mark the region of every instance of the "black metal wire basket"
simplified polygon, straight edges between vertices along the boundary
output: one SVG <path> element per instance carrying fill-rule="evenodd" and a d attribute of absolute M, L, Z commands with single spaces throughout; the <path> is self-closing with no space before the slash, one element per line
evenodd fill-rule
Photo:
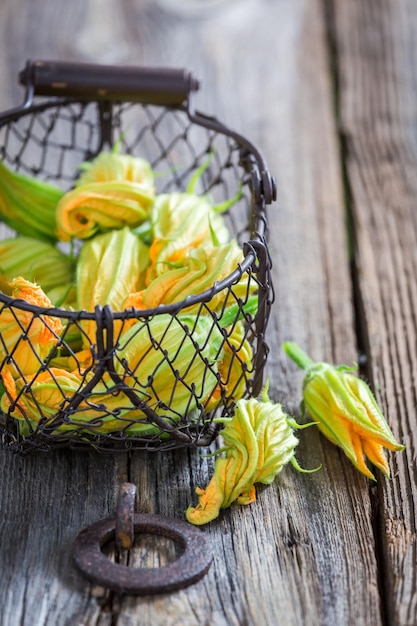
<path fill-rule="evenodd" d="M 265 334 L 273 294 L 268 250 L 266 205 L 275 200 L 275 184 L 259 151 L 245 138 L 222 125 L 217 119 L 194 111 L 193 95 L 199 84 L 184 70 L 116 67 L 39 61 L 27 64 L 19 79 L 26 89 L 24 105 L 0 115 L 0 153 L 2 163 L 14 171 L 56 184 L 66 191 L 72 188 L 77 167 L 118 142 L 121 152 L 146 158 L 156 173 L 157 194 L 183 192 L 196 171 L 202 169 L 198 192 L 218 204 L 236 197 L 236 201 L 223 216 L 231 237 L 238 241 L 242 257 L 225 277 L 220 270 L 208 289 L 188 293 L 184 299 L 161 303 L 152 308 L 113 310 L 106 302 L 89 311 L 59 306 L 40 306 L 0 291 L 0 427 L 4 446 L 19 453 L 63 447 L 91 448 L 106 452 L 144 449 L 152 450 L 195 445 L 209 445 L 219 431 L 220 417 L 230 415 L 236 400 L 259 394 L 263 383 L 263 371 L 268 351 Z M 1 240 L 17 234 L 7 226 L 0 224 Z M 49 339 L 41 345 L 37 338 L 43 333 Z"/>

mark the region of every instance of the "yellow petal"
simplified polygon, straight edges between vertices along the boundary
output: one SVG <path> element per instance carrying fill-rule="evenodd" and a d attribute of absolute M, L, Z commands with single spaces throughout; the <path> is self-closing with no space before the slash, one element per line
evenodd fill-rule
<path fill-rule="evenodd" d="M 80 169 L 82 172 L 74 185 L 78 186 L 93 182 L 124 181 L 139 183 L 151 190 L 154 190 L 154 177 L 152 169 L 148 161 L 142 158 L 130 155 L 111 152 L 101 152 L 93 161 L 81 163 Z"/>
<path fill-rule="evenodd" d="M 195 507 L 189 507 L 186 511 L 186 519 L 191 523 L 197 525 L 201 525 L 209 522 L 218 517 L 223 501 L 224 496 L 218 484 L 217 475 L 214 475 L 205 490 L 196 487 L 196 492 L 198 496 L 199 504 Z M 220 466 L 218 471 L 220 472 Z"/>
<path fill-rule="evenodd" d="M 149 189 L 138 183 L 126 182 L 97 182 L 79 186 L 65 194 L 58 204 L 56 215 L 59 235 L 61 240 L 66 241 L 73 237 L 84 239 L 89 238 L 100 232 L 104 232 L 114 229 L 119 229 L 127 226 L 131 228 L 138 226 L 147 219 L 149 210 L 154 200 L 154 195 Z"/>
<path fill-rule="evenodd" d="M 363 443 L 363 451 L 369 460 L 373 465 L 381 470 L 388 479 L 390 476 L 389 466 L 384 452 L 384 447 L 379 444 L 365 440 Z"/>
<path fill-rule="evenodd" d="M 17 301 L 15 305 L 0 305 L 0 361 L 7 355 L 12 366 L 13 376 L 31 376 L 41 367 L 46 357 L 58 341 L 63 327 L 60 318 L 46 314 L 35 314 L 20 308 Z M 52 307 L 52 303 L 39 286 L 21 277 L 16 277 L 10 284 L 13 298 L 17 300 L 23 300 L 33 305 L 47 309 Z"/>
<path fill-rule="evenodd" d="M 294 457 L 294 450 L 298 442 L 293 434 L 281 405 L 272 403 L 267 399 L 266 395 L 262 401 L 254 399 L 237 401 L 235 414 L 226 424 L 222 432 L 225 448 L 226 458 L 220 457 L 216 459 L 214 474 L 207 489 L 198 493 L 203 494 L 197 507 L 188 509 L 187 519 L 193 523 L 202 524 L 215 518 L 221 508 L 226 508 L 234 502 L 241 504 L 249 504 L 256 499 L 255 482 L 270 484 L 282 467 Z"/>
<path fill-rule="evenodd" d="M 364 440 L 361 439 L 356 433 L 352 433 L 352 441 L 355 452 L 355 458 L 351 458 L 352 462 L 358 470 L 370 479 L 375 480 L 375 477 L 366 464 L 365 459 L 365 454 L 363 446 Z"/>
<path fill-rule="evenodd" d="M 238 504 L 244 505 L 248 505 L 256 501 L 256 489 L 255 485 L 252 485 L 246 493 L 244 493 L 240 496 L 236 500 Z"/>

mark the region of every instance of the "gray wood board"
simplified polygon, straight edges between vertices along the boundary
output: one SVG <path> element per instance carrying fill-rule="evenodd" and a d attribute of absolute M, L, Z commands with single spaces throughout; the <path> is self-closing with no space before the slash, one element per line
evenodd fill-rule
<path fill-rule="evenodd" d="M 339 100 L 341 128 L 350 194 L 350 205 L 355 233 L 355 264 L 363 325 L 363 344 L 369 355 L 368 374 L 377 392 L 377 396 L 398 439 L 407 446 L 405 453 L 391 457 L 392 482 L 379 481 L 377 495 L 377 518 L 380 532 L 381 562 L 386 617 L 389 624 L 415 624 L 417 620 L 415 500 L 416 496 L 415 452 L 417 432 L 416 422 L 417 320 L 417 215 L 415 202 L 417 185 L 415 46 L 417 22 L 416 6 L 411 2 L 401 0 L 370 3 L 338 1 L 334 3 L 333 32 L 340 89 Z"/>

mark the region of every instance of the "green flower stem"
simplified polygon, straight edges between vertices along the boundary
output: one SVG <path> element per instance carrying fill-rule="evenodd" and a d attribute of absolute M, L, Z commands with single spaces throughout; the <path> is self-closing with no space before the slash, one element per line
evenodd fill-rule
<path fill-rule="evenodd" d="M 209 154 L 208 158 L 204 160 L 204 161 L 195 171 L 189 182 L 187 187 L 186 192 L 191 194 L 196 192 L 196 187 L 203 174 L 208 168 L 214 156 L 214 149 Z"/>
<path fill-rule="evenodd" d="M 224 311 L 219 319 L 219 324 L 222 328 L 226 328 L 230 326 L 236 322 L 244 318 L 245 315 L 255 315 L 258 307 L 258 296 L 250 296 L 244 306 L 238 303 L 228 306 Z"/>
<path fill-rule="evenodd" d="M 314 365 L 314 361 L 300 348 L 293 342 L 284 342 L 282 347 L 288 356 L 302 369 L 306 370 Z"/>

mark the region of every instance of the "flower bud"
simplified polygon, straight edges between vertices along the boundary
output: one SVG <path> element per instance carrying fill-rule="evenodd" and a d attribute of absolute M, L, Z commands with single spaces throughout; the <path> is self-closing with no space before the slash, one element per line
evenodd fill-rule
<path fill-rule="evenodd" d="M 238 269 L 243 260 L 243 253 L 235 239 L 226 244 L 217 246 L 191 249 L 185 258 L 178 261 L 154 277 L 142 291 L 131 294 L 125 303 L 126 308 L 132 306 L 138 309 L 154 308 L 162 304 L 169 304 L 185 300 L 188 296 L 197 295 L 213 287 L 216 282 L 220 282 Z M 237 297 L 245 300 L 249 294 L 254 293 L 257 286 L 248 273 L 244 273 L 233 285 L 233 295 L 229 299 L 234 301 Z M 220 311 L 231 302 L 225 302 L 227 295 L 227 290 L 223 290 L 213 296 L 208 303 L 209 308 L 214 311 Z"/>
<path fill-rule="evenodd" d="M 213 247 L 213 233 L 215 233 L 217 245 L 228 243 L 230 236 L 222 216 L 215 211 L 213 205 L 207 197 L 186 193 L 173 192 L 157 196 L 152 211 L 153 241 L 150 250 L 151 267 L 149 273 L 149 282 L 172 267 L 172 263 L 184 259 L 193 248 L 200 247 Z"/>
<path fill-rule="evenodd" d="M 154 175 L 150 163 L 145 159 L 127 154 L 120 154 L 116 152 L 101 152 L 91 161 L 86 161 L 81 164 L 79 168 L 82 173 L 75 182 L 76 187 L 89 183 L 111 181 L 125 181 L 139 183 L 145 186 L 152 192 L 154 188 Z"/>
<path fill-rule="evenodd" d="M 301 367 L 306 370 L 303 385 L 303 398 L 304 406 L 325 437 L 334 444 L 340 447 L 358 470 L 374 481 L 375 477 L 366 464 L 366 458 L 389 478 L 390 475 L 388 463 L 385 456 L 384 449 L 400 451 L 405 447 L 397 443 L 368 385 L 361 379 L 352 373 L 352 368 L 345 366 L 337 367 L 324 362 L 313 362 L 295 343 L 287 342 L 283 346 L 286 353 Z"/>
<path fill-rule="evenodd" d="M 125 301 L 128 295 L 136 290 L 140 284 L 141 276 L 144 272 L 148 259 L 146 246 L 127 228 L 98 235 L 84 244 L 81 250 L 77 266 L 77 305 L 80 310 L 93 311 L 96 305 L 110 305 L 115 312 L 123 310 Z M 90 343 L 95 344 L 96 325 L 94 321 L 82 323 Z M 119 327 L 120 323 L 115 323 L 115 329 Z M 86 336 L 83 343 L 87 342 Z"/>
<path fill-rule="evenodd" d="M 49 242 L 39 240 L 31 237 L 20 236 L 6 239 L 0 241 L 0 273 L 6 280 L 11 281 L 16 277 L 21 276 L 30 281 L 34 282 L 41 287 L 45 293 L 58 287 L 69 286 L 73 280 L 74 268 L 73 260 L 64 254 Z"/>
<path fill-rule="evenodd" d="M 238 400 L 233 417 L 227 421 L 222 433 L 225 446 L 220 452 L 225 452 L 225 457 L 216 458 L 215 472 L 209 484 L 205 490 L 197 488 L 196 492 L 199 497 L 198 507 L 189 507 L 186 512 L 187 520 L 193 524 L 200 525 L 213 520 L 219 515 L 220 509 L 228 507 L 235 501 L 239 504 L 249 504 L 256 499 L 255 483 L 271 484 L 277 475 L 289 461 L 299 468 L 294 456 L 298 440 L 293 434 L 292 421 L 284 412 L 280 404 L 271 402 L 264 390 L 262 399 Z"/>
<path fill-rule="evenodd" d="M 57 228 L 55 215 L 57 204 L 65 193 L 53 184 L 7 169 L 4 163 L 0 162 L 0 219 L 20 234 L 44 240 L 56 241 L 57 237 Z"/>
<path fill-rule="evenodd" d="M 57 205 L 56 218 L 59 238 L 63 241 L 67 241 L 74 237 L 82 239 L 87 239 L 100 232 L 105 232 L 127 226 L 132 228 L 140 225 L 147 219 L 149 210 L 154 200 L 154 193 L 142 184 L 125 181 L 111 181 L 109 182 L 95 182 L 78 186 L 64 195 Z"/>
<path fill-rule="evenodd" d="M 220 403 L 225 394 L 227 398 L 231 398 L 235 401 L 240 400 L 247 392 L 249 379 L 253 373 L 253 351 L 250 343 L 247 337 L 247 331 L 242 321 L 237 321 L 227 331 L 222 357 L 218 364 L 218 368 L 220 377 L 220 381 L 213 393 L 207 407 L 208 411 L 215 409 Z"/>
<path fill-rule="evenodd" d="M 139 413 L 129 399 L 119 390 L 111 391 L 112 386 L 109 380 L 100 381 L 74 410 L 69 411 L 68 404 L 75 394 L 82 392 L 83 388 L 94 375 L 90 372 L 81 375 L 78 371 L 69 372 L 60 368 L 52 367 L 40 373 L 32 380 L 28 392 L 28 384 L 23 378 L 13 379 L 8 370 L 1 372 L 5 391 L 0 400 L 0 411 L 17 421 L 20 434 L 26 436 L 38 428 L 54 436 L 60 434 L 81 435 L 85 434 L 96 435 L 122 431 L 132 435 L 129 428 L 134 428 L 134 435 L 143 435 L 158 432 L 158 428 L 146 422 L 144 415 Z"/>
<path fill-rule="evenodd" d="M 162 314 L 148 320 L 138 321 L 121 336 L 115 355 L 115 368 L 117 373 L 129 387 L 135 390 L 139 398 L 144 399 L 152 410 L 159 415 L 175 422 L 190 414 L 200 405 L 200 409 L 217 384 L 218 380 L 217 362 L 221 357 L 223 342 L 223 335 L 210 316 L 182 315 L 174 316 Z"/>
<path fill-rule="evenodd" d="M 20 308 L 17 301 L 16 305 L 0 304 L 0 371 L 4 363 L 9 363 L 14 377 L 28 377 L 36 373 L 42 365 L 44 360 L 58 341 L 62 328 L 62 324 L 59 318 L 45 314 L 38 315 Z M 52 308 L 51 302 L 39 286 L 21 277 L 17 277 L 9 283 L 12 290 L 12 297 L 18 300 L 22 300 L 39 307 Z"/>

